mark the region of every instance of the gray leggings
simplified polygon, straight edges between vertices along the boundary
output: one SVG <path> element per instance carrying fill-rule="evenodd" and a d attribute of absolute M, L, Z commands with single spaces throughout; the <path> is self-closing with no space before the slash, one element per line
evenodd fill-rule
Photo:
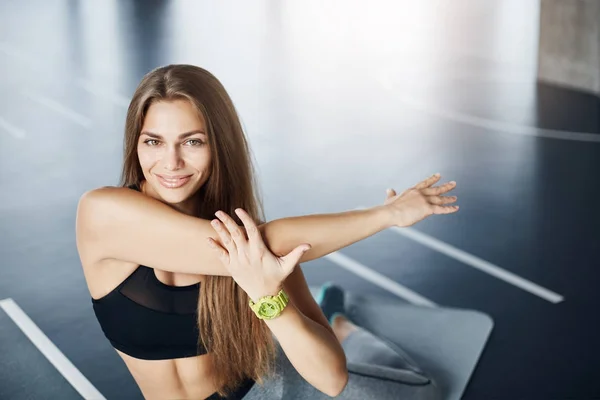
<path fill-rule="evenodd" d="M 359 328 L 359 330 L 350 334 L 342 344 L 348 363 L 349 379 L 345 388 L 336 399 L 361 400 L 369 399 L 436 400 L 440 398 L 438 388 L 433 380 L 420 370 L 415 362 L 403 351 L 395 345 L 373 335 L 367 331 Z M 255 384 L 248 393 L 244 396 L 244 400 L 268 400 L 283 399 L 287 400 L 322 399 L 331 398 L 312 386 L 296 371 L 279 345 L 278 346 L 276 376 L 268 380 L 263 385 Z"/>

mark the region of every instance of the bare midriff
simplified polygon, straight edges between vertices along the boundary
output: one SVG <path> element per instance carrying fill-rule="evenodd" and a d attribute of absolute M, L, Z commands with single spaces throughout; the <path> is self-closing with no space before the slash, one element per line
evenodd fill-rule
<path fill-rule="evenodd" d="M 212 376 L 210 368 L 210 353 L 194 357 L 166 360 L 146 360 L 134 358 L 117 350 L 117 353 L 121 356 L 145 398 L 146 399 L 204 399 L 214 393 L 216 389 L 212 382 Z"/>

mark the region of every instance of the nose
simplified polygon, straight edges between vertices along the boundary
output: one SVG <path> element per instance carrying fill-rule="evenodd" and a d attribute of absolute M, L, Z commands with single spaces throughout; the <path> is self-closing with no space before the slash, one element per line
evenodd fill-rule
<path fill-rule="evenodd" d="M 183 167 L 183 160 L 179 153 L 178 146 L 174 146 L 167 149 L 165 156 L 165 169 L 171 171 L 175 171 Z"/>

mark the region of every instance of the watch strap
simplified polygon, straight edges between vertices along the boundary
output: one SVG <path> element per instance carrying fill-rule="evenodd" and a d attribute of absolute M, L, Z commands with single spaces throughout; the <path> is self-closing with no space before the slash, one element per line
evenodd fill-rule
<path fill-rule="evenodd" d="M 285 308 L 289 302 L 289 297 L 285 291 L 282 289 L 275 295 L 270 295 L 264 296 L 259 299 L 255 302 L 251 299 L 249 299 L 249 306 L 257 316 L 260 319 L 265 319 L 265 317 L 260 314 L 260 307 L 263 302 L 268 300 L 276 302 L 280 307 L 280 312 L 268 319 L 276 318 Z"/>

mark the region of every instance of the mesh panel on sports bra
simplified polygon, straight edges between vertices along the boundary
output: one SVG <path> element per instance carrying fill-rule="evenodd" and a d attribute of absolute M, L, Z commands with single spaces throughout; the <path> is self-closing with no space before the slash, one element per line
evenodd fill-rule
<path fill-rule="evenodd" d="M 199 283 L 187 286 L 173 286 L 167 285 L 158 280 L 153 269 L 141 265 L 134 273 L 125 280 L 119 290 L 121 294 L 138 304 L 156 311 L 174 314 L 196 314 L 198 302 L 200 285 Z"/>

